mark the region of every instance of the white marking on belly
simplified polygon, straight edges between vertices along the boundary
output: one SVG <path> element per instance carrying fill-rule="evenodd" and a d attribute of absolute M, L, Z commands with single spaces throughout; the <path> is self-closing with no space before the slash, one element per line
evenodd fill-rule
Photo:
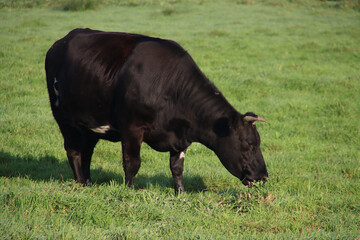
<path fill-rule="evenodd" d="M 111 125 L 102 125 L 104 126 L 100 126 L 95 128 L 90 128 L 90 130 L 96 133 L 104 134 L 108 131 L 109 131 L 111 127 L 109 126 Z"/>
<path fill-rule="evenodd" d="M 180 154 L 179 158 L 182 159 L 180 158 L 185 158 L 185 153 L 182 151 Z"/>

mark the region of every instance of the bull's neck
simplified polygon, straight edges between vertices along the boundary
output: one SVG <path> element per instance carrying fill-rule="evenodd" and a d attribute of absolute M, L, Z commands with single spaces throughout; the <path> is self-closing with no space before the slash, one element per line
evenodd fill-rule
<path fill-rule="evenodd" d="M 232 114 L 236 111 L 225 98 L 219 90 L 210 82 L 206 79 L 207 80 L 204 85 L 194 90 L 188 99 L 191 99 L 191 103 L 184 105 L 187 109 L 187 117 L 191 119 L 191 129 L 188 133 L 190 142 L 199 142 L 211 149 L 214 150 L 217 140 L 217 136 L 214 131 L 214 127 L 216 122 L 220 119 L 230 119 Z"/>
<path fill-rule="evenodd" d="M 213 150 L 216 139 L 216 135 L 214 132 L 214 125 L 217 120 L 221 118 L 229 118 L 232 113 L 236 110 L 232 107 L 219 90 L 215 86 L 212 82 L 210 82 L 193 61 L 190 56 L 186 55 L 182 61 L 182 66 L 177 69 L 178 73 L 171 75 L 176 77 L 176 80 L 170 81 L 169 90 L 172 94 L 171 99 L 174 100 L 173 104 L 175 105 L 179 115 L 190 121 L 190 128 L 187 132 L 189 142 L 200 142 Z"/>
<path fill-rule="evenodd" d="M 232 108 L 231 105 L 227 111 L 224 111 L 224 109 L 218 109 L 217 108 L 218 112 L 213 112 L 213 115 L 209 114 L 205 114 L 201 116 L 197 116 L 192 127 L 192 131 L 190 134 L 191 138 L 194 142 L 198 142 L 206 146 L 212 150 L 216 150 L 215 149 L 217 143 L 218 137 L 215 131 L 215 127 L 216 123 L 224 119 L 230 119 L 231 117 Z"/>

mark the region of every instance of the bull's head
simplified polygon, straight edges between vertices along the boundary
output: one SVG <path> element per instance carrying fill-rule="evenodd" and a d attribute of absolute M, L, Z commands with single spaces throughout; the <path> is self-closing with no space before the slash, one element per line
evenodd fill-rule
<path fill-rule="evenodd" d="M 214 131 L 217 136 L 217 143 L 214 150 L 218 157 L 229 172 L 240 179 L 244 185 L 251 186 L 253 182 L 261 180 L 265 181 L 268 176 L 266 167 L 260 148 L 260 137 L 255 124 L 258 120 L 264 122 L 266 121 L 253 113 L 247 113 L 244 115 L 237 113 L 230 118 L 221 118 L 217 120 L 214 126 Z"/>

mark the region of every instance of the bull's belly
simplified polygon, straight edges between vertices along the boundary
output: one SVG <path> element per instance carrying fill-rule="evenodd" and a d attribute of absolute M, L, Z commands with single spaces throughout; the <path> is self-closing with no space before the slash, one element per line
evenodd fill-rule
<path fill-rule="evenodd" d="M 110 116 L 109 111 L 104 111 L 104 109 L 97 109 L 95 105 L 92 110 L 80 108 L 75 106 L 70 106 L 72 107 L 63 108 L 60 113 L 60 114 L 65 122 L 74 128 L 80 131 L 86 135 L 93 135 L 99 138 L 115 142 L 121 141 L 121 135 L 120 128 L 116 127 L 111 122 L 112 117 Z"/>
<path fill-rule="evenodd" d="M 121 141 L 121 133 L 120 129 L 117 128 L 112 125 L 109 121 L 104 121 L 102 118 L 102 121 L 96 121 L 96 119 L 90 117 L 88 118 L 81 117 L 83 118 L 73 118 L 69 121 L 67 121 L 70 126 L 71 126 L 78 131 L 85 135 L 91 135 L 101 139 L 110 140 L 108 141 L 116 142 Z"/>
<path fill-rule="evenodd" d="M 89 128 L 88 130 L 101 139 L 110 140 L 108 141 L 116 142 L 121 141 L 121 135 L 120 131 L 114 128 L 110 125 L 104 125 L 94 128 Z"/>
<path fill-rule="evenodd" d="M 188 143 L 186 140 L 177 138 L 175 134 L 172 132 L 165 131 L 161 131 L 159 132 L 155 132 L 145 133 L 144 140 L 151 148 L 157 151 L 162 152 L 180 152 L 185 150 L 191 143 Z"/>

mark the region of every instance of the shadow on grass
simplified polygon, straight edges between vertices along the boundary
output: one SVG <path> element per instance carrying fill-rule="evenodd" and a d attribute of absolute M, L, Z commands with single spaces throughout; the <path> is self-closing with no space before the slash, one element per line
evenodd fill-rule
<path fill-rule="evenodd" d="M 172 188 L 174 187 L 174 183 L 173 178 L 166 175 L 162 173 L 158 174 L 149 176 L 145 175 L 137 175 L 135 178 L 135 189 L 137 188 L 144 189 L 151 188 L 149 187 L 154 186 L 162 188 Z M 184 186 L 186 192 L 193 192 L 195 193 L 204 191 L 206 188 L 202 178 L 198 176 L 190 176 L 192 177 L 183 176 L 183 180 Z"/>
<path fill-rule="evenodd" d="M 0 150 L 0 177 L 27 177 L 32 180 L 37 181 L 51 181 L 56 180 L 61 181 L 65 181 L 73 179 L 73 173 L 67 161 L 61 161 L 53 156 L 47 155 L 39 157 L 29 156 L 22 157 L 14 156 Z M 168 187 L 173 187 L 173 178 L 161 173 L 154 175 L 137 175 L 135 178 L 135 189 L 146 189 L 151 186 Z M 100 168 L 95 169 L 91 169 L 92 181 L 96 184 L 110 183 L 108 182 L 113 181 L 120 185 L 124 183 L 123 176 L 124 175 L 114 172 L 105 171 Z M 183 180 L 186 192 L 201 192 L 206 188 L 201 177 L 197 176 L 189 177 L 184 176 Z"/>
<path fill-rule="evenodd" d="M 70 166 L 67 161 L 61 161 L 53 156 L 47 155 L 39 157 L 35 157 L 30 155 L 24 157 L 14 156 L 9 154 L 5 152 L 0 151 L 0 177 L 27 177 L 32 180 L 38 181 L 43 180 L 45 181 L 56 180 L 64 181 L 68 180 L 73 179 L 73 174 Z M 120 174 L 113 172 L 104 171 L 100 168 L 96 169 L 91 169 L 92 177 L 96 178 L 97 176 L 101 176 L 101 181 L 105 182 L 107 180 L 115 179 L 119 180 L 119 184 L 123 182 L 123 178 Z"/>

